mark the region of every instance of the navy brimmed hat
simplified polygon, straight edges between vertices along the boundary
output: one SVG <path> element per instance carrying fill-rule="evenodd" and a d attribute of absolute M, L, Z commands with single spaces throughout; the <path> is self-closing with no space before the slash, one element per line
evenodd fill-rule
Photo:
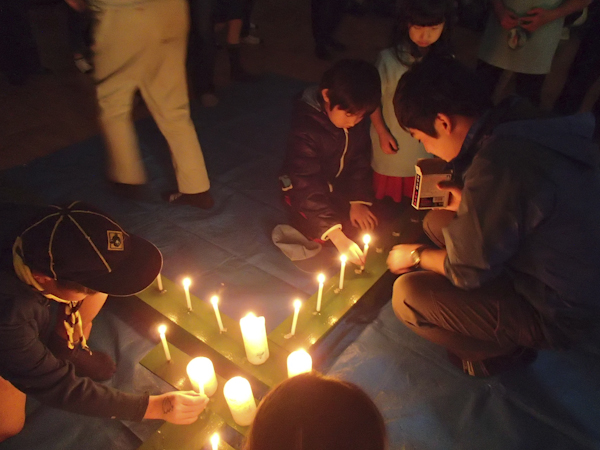
<path fill-rule="evenodd" d="M 30 268 L 58 280 L 72 281 L 93 290 L 115 296 L 126 296 L 135 294 L 143 290 L 152 283 L 162 269 L 162 255 L 156 246 L 141 237 L 127 233 L 119 224 L 97 208 L 81 202 L 75 202 L 65 206 L 50 206 L 21 234 L 23 262 Z"/>

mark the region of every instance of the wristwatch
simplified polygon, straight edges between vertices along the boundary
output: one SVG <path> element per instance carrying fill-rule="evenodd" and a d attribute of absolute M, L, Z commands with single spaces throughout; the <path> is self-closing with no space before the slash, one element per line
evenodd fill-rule
<path fill-rule="evenodd" d="M 413 264 L 412 268 L 419 268 L 421 261 L 421 254 L 423 250 L 427 248 L 427 246 L 423 245 L 413 250 L 410 254 Z"/>

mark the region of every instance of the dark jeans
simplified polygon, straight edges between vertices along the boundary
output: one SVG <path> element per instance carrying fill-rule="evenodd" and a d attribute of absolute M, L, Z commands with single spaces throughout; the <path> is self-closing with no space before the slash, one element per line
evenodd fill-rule
<path fill-rule="evenodd" d="M 214 91 L 214 75 L 217 53 L 213 17 L 213 4 L 214 0 L 189 0 L 190 8 L 190 17 L 191 29 L 188 50 L 188 68 L 191 80 L 192 87 L 197 95 Z"/>
<path fill-rule="evenodd" d="M 316 46 L 324 46 L 331 42 L 333 35 L 342 19 L 347 1 L 348 0 L 311 0 L 311 8 L 312 30 L 314 39 Z"/>
<path fill-rule="evenodd" d="M 440 345 L 464 360 L 479 361 L 493 357 L 512 354 L 521 347 L 536 348 L 549 348 L 542 331 L 538 315 L 532 306 L 515 292 L 511 280 L 506 276 L 501 276 L 479 288 L 472 290 L 463 290 L 454 286 L 446 277 L 430 271 L 416 271 L 400 276 L 395 282 L 393 294 L 393 308 L 398 318 L 417 334 L 432 342 Z M 444 245 L 442 230 L 455 215 L 446 211 L 431 211 L 424 220 L 424 229 L 433 242 Z"/>
<path fill-rule="evenodd" d="M 546 75 L 542 74 L 541 75 L 533 74 L 515 73 L 515 92 L 520 96 L 529 99 L 535 105 L 539 106 L 542 86 Z M 490 96 L 493 95 L 495 88 L 502 73 L 503 69 L 494 66 L 478 59 L 476 71 L 487 87 Z"/>

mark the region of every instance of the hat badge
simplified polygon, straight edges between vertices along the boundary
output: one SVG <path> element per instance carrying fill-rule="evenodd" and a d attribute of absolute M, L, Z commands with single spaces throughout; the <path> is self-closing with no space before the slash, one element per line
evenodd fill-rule
<path fill-rule="evenodd" d="M 108 240 L 108 250 L 115 251 L 124 251 L 124 237 L 122 231 L 115 231 L 107 230 Z"/>

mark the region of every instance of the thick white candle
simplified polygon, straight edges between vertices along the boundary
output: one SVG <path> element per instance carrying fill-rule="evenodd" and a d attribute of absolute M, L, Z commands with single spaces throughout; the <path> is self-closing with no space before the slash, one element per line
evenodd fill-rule
<path fill-rule="evenodd" d="M 296 327 L 300 309 L 302 303 L 299 299 L 295 300 L 293 304 L 294 306 L 294 314 L 292 324 L 291 333 L 290 333 L 292 336 L 295 335 Z"/>
<path fill-rule="evenodd" d="M 203 357 L 198 357 L 192 359 L 188 364 L 186 370 L 192 386 L 195 391 L 210 397 L 216 392 L 218 384 L 213 364 L 209 358 Z"/>
<path fill-rule="evenodd" d="M 159 273 L 156 279 L 157 283 L 157 287 L 158 291 L 162 293 L 164 291 L 163 286 L 161 274 Z"/>
<path fill-rule="evenodd" d="M 211 299 L 211 301 L 216 317 L 219 327 L 221 333 L 226 331 L 226 330 L 223 325 L 219 310 L 218 304 L 219 300 L 218 296 L 214 295 Z"/>
<path fill-rule="evenodd" d="M 341 267 L 339 283 L 339 290 L 343 290 L 344 280 L 345 270 L 347 258 L 346 255 L 341 255 L 340 259 L 341 261 Z"/>
<path fill-rule="evenodd" d="M 192 311 L 192 307 L 189 289 L 191 282 L 190 278 L 185 278 L 183 281 L 183 285 L 185 293 L 186 300 L 188 311 Z"/>
<path fill-rule="evenodd" d="M 365 263 L 366 263 L 366 260 L 369 247 L 369 244 L 371 240 L 371 238 L 369 234 L 365 234 L 363 237 L 363 241 L 364 245 L 363 250 L 363 255 Z M 361 267 L 361 270 L 364 270 L 365 265 L 364 263 Z"/>
<path fill-rule="evenodd" d="M 164 351 L 167 362 L 171 362 L 171 357 L 166 338 L 165 334 L 167 327 L 163 324 L 158 327 L 159 334 L 160 336 Z"/>
<path fill-rule="evenodd" d="M 322 297 L 325 278 L 325 275 L 321 273 L 321 274 L 318 275 L 317 279 L 319 283 L 318 294 L 317 298 L 316 311 L 320 313 L 321 307 Z"/>
<path fill-rule="evenodd" d="M 211 441 L 212 449 L 213 450 L 218 450 L 219 446 L 220 438 L 218 433 L 214 433 L 216 434 L 213 434 L 210 440 Z"/>
<path fill-rule="evenodd" d="M 250 313 L 240 320 L 240 324 L 246 355 L 250 363 L 257 365 L 264 363 L 269 357 L 269 350 L 266 332 L 265 319 L 263 316 L 257 318 L 254 314 Z"/>
<path fill-rule="evenodd" d="M 299 374 L 311 372 L 312 368 L 312 358 L 305 350 L 301 349 L 291 353 L 287 359 L 288 377 L 290 378 Z"/>
<path fill-rule="evenodd" d="M 247 426 L 251 424 L 254 418 L 256 411 L 256 405 L 250 384 L 245 378 L 237 376 L 230 379 L 224 386 L 224 395 L 234 420 L 239 426 Z"/>

